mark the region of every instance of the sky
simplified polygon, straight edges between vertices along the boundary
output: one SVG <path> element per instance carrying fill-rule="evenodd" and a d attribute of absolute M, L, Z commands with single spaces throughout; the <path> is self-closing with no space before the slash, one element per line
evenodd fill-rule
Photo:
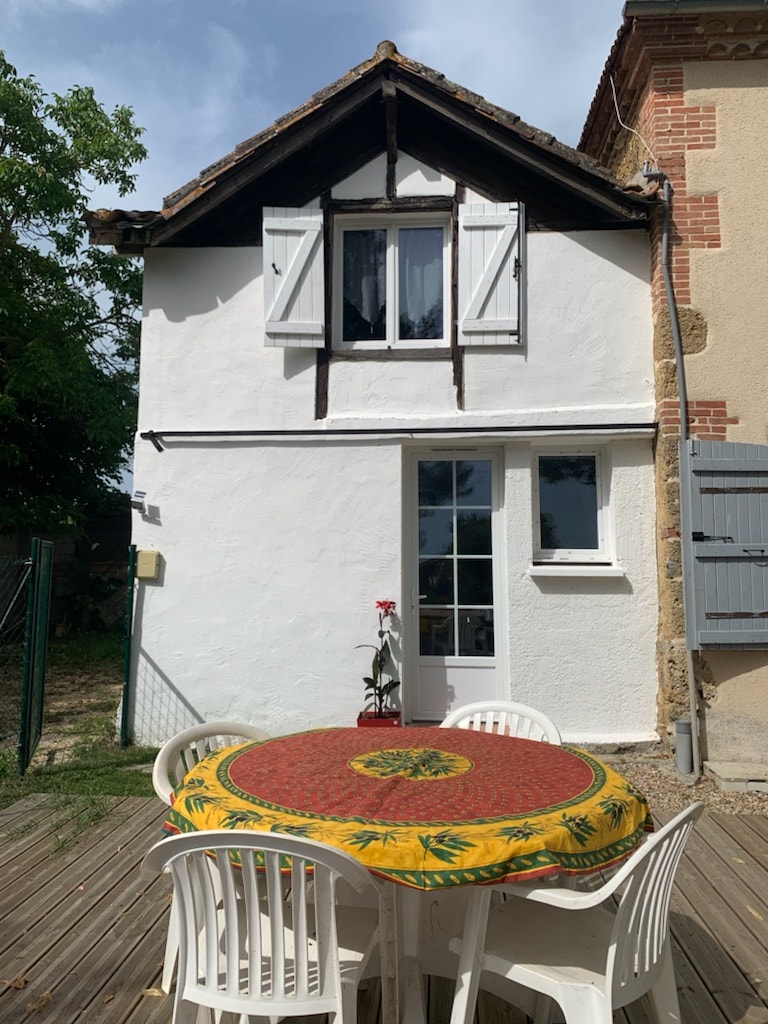
<path fill-rule="evenodd" d="M 115 190 L 99 188 L 90 206 L 158 210 L 164 197 L 196 177 L 199 172 L 374 54 L 379 42 L 388 38 L 404 54 L 575 147 L 607 58 L 621 23 L 623 0 L 117 0 L 0 0 L 0 48 L 21 76 L 33 75 L 47 92 L 65 93 L 72 85 L 92 86 L 97 99 L 110 111 L 117 105 L 131 106 L 150 156 L 139 167 L 135 194 L 121 199 Z"/>

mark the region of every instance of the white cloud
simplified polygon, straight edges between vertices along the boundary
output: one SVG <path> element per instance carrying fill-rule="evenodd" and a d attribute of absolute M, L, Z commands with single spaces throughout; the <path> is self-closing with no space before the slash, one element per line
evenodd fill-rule
<path fill-rule="evenodd" d="M 139 194 L 126 200 L 100 193 L 97 204 L 158 208 L 163 196 L 184 185 L 207 166 L 373 54 L 378 42 L 389 37 L 403 53 L 574 145 L 620 22 L 622 0 L 550 0 L 537 4 L 525 0 L 311 0 L 173 0 L 0 0 L 0 46 L 22 75 L 35 74 L 46 91 L 62 92 L 75 83 L 93 86 L 98 100 L 109 110 L 118 103 L 132 106 L 136 122 L 145 127 L 149 159 L 140 167 Z"/>
<path fill-rule="evenodd" d="M 621 23 L 621 0 L 591 0 L 587 5 L 570 0 L 551 0 L 535 5 L 526 0 L 484 0 L 480 6 L 459 0 L 398 0 L 398 16 L 405 28 L 396 41 L 402 52 L 430 66 L 495 103 L 520 115 L 524 120 L 575 145 L 612 42 Z"/>
<path fill-rule="evenodd" d="M 5 0 L 7 6 L 6 11 L 14 22 L 19 23 L 26 14 L 37 18 L 42 12 L 53 15 L 75 12 L 84 12 L 93 14 L 108 15 L 124 4 L 126 0 Z"/>
<path fill-rule="evenodd" d="M 234 107 L 239 105 L 239 96 L 245 72 L 249 63 L 249 56 L 243 44 L 228 30 L 218 25 L 211 24 L 204 27 L 207 41 L 207 65 L 202 69 L 192 102 L 195 109 L 195 125 L 202 138 L 214 140 L 220 136 L 223 125 L 228 124 Z"/>
<path fill-rule="evenodd" d="M 150 56 L 144 61 L 147 74 L 137 119 L 147 127 L 146 143 L 151 153 L 154 176 L 165 178 L 165 183 L 152 202 L 156 206 L 161 197 L 180 187 L 197 175 L 202 169 L 231 151 L 240 141 L 259 130 L 274 117 L 260 98 L 260 83 L 274 74 L 279 62 L 277 50 L 265 43 L 254 48 L 220 25 L 208 24 L 201 27 L 205 40 L 204 50 L 194 54 L 187 49 L 182 62 L 180 53 L 172 73 L 157 81 L 151 70 L 157 55 Z M 142 175 L 143 185 L 147 186 L 147 176 Z M 179 173 L 180 162 L 186 169 Z"/>

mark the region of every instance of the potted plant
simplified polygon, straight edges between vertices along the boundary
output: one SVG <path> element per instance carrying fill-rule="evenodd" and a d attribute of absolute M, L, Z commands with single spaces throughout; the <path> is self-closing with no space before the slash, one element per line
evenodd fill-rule
<path fill-rule="evenodd" d="M 357 645 L 357 648 L 368 647 L 374 651 L 370 676 L 364 676 L 366 700 L 365 709 L 358 714 L 357 725 L 361 727 L 393 726 L 397 727 L 401 725 L 401 711 L 391 708 L 391 696 L 401 683 L 391 673 L 392 660 L 390 646 L 390 625 L 393 621 L 396 613 L 396 602 L 389 600 L 381 600 L 376 602 L 379 620 L 378 641 L 376 645 L 365 644 Z"/>

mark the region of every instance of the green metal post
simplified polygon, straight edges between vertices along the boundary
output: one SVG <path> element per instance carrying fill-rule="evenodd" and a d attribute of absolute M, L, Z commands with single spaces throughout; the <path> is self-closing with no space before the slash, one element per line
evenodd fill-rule
<path fill-rule="evenodd" d="M 42 735 L 43 707 L 46 666 L 53 552 L 53 543 L 32 537 L 30 560 L 31 572 L 28 588 L 19 737 L 18 771 L 21 776 L 25 773 Z"/>
<path fill-rule="evenodd" d="M 125 630 L 122 701 L 121 708 L 120 735 L 120 747 L 128 746 L 130 740 L 129 731 L 129 714 L 130 680 L 133 624 L 134 588 L 136 569 L 136 545 L 129 545 L 128 572 L 128 587 L 126 597 Z"/>

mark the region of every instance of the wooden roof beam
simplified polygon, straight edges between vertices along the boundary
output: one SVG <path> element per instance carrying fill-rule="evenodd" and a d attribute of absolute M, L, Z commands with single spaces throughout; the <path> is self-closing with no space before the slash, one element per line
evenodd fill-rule
<path fill-rule="evenodd" d="M 513 131 L 486 119 L 484 124 L 469 121 L 466 115 L 439 96 L 431 95 L 407 82 L 398 82 L 397 87 L 402 93 L 433 112 L 451 124 L 478 137 L 487 144 L 501 150 L 511 163 L 517 163 L 541 178 L 576 195 L 586 203 L 623 219 L 646 220 L 648 215 L 646 210 L 636 201 L 622 195 L 618 187 L 606 181 L 603 190 L 590 183 L 580 180 L 576 169 L 564 165 L 562 173 L 553 171 L 551 153 L 542 159 L 537 156 L 534 143 L 527 144 L 521 136 L 518 143 L 509 137 Z"/>
<path fill-rule="evenodd" d="M 276 132 L 273 138 L 265 141 L 254 151 L 214 172 L 187 196 L 183 196 L 175 208 L 171 206 L 169 219 L 153 231 L 152 245 L 166 244 L 200 216 L 203 206 L 207 215 L 224 204 L 242 189 L 258 178 L 299 153 L 319 134 L 347 119 L 379 93 L 379 80 L 375 78 L 358 83 L 342 96 L 304 116 L 293 126 L 287 126 Z"/>
<path fill-rule="evenodd" d="M 396 173 L 398 146 L 397 135 L 397 99 L 395 83 L 385 77 L 382 81 L 382 96 L 384 107 L 387 163 L 386 178 L 386 196 L 391 199 L 396 196 Z"/>

